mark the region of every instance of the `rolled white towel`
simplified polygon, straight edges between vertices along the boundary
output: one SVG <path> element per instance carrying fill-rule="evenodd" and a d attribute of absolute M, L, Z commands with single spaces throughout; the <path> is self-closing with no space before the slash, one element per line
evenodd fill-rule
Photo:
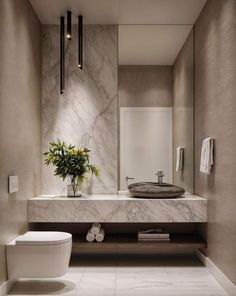
<path fill-rule="evenodd" d="M 95 240 L 95 236 L 91 231 L 91 229 L 89 229 L 86 236 L 86 240 L 89 242 L 93 242 Z"/>
<path fill-rule="evenodd" d="M 99 232 L 95 237 L 96 241 L 98 242 L 102 242 L 104 240 L 105 236 L 105 232 L 103 228 L 101 228 Z"/>
<path fill-rule="evenodd" d="M 101 224 L 99 223 L 93 223 L 91 229 L 91 233 L 95 235 L 97 235 L 99 232 L 101 228 Z"/>

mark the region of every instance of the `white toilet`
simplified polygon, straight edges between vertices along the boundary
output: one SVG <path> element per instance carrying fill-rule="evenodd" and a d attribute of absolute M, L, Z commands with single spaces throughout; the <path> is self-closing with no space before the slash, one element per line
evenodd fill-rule
<path fill-rule="evenodd" d="M 6 246 L 7 266 L 9 279 L 24 278 L 49 278 L 61 276 L 66 273 L 68 267 L 71 254 L 72 244 L 72 236 L 70 233 L 62 232 L 31 231 L 29 231 L 15 239 Z"/>

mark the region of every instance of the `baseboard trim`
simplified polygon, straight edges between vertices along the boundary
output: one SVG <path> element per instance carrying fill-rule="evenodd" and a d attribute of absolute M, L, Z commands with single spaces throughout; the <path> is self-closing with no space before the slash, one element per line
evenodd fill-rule
<path fill-rule="evenodd" d="M 0 296 L 6 296 L 8 294 L 15 282 L 15 280 L 10 280 L 3 282 L 0 286 Z"/>
<path fill-rule="evenodd" d="M 217 266 L 207 257 L 200 251 L 198 250 L 196 250 L 196 254 L 199 259 L 209 271 L 217 280 L 222 286 L 225 289 L 229 296 L 236 296 L 236 287 L 233 283 Z"/>

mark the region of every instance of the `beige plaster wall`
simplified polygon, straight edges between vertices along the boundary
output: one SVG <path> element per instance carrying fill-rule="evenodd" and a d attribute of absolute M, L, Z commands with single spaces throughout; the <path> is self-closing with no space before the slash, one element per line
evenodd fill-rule
<path fill-rule="evenodd" d="M 119 106 L 122 107 L 172 107 L 172 66 L 119 66 L 118 73 L 118 90 Z"/>
<path fill-rule="evenodd" d="M 193 146 L 193 73 L 194 69 L 193 50 L 193 32 L 191 32 L 177 57 L 173 67 L 173 176 L 174 184 L 184 188 L 188 192 L 193 193 L 194 189 L 193 178 L 194 165 Z M 181 172 L 176 172 L 176 151 L 177 147 L 184 147 L 184 168 Z"/>
<path fill-rule="evenodd" d="M 207 232 L 208 244 L 208 249 L 207 253 L 210 259 L 236 284 L 236 185 L 235 177 L 236 173 L 236 62 L 236 0 L 208 0 L 206 5 L 196 23 L 195 32 L 195 164 L 195 182 L 196 194 L 206 197 L 209 201 L 209 211 L 208 209 L 209 220 Z M 207 137 L 213 137 L 215 140 L 215 153 L 214 168 L 209 176 L 199 173 L 201 141 Z"/>
<path fill-rule="evenodd" d="M 7 278 L 6 271 L 5 248 L 5 244 L 11 240 L 20 233 L 27 229 L 27 199 L 37 194 L 41 193 L 41 77 L 41 25 L 32 8 L 27 0 L 0 0 L 0 26 L 1 30 L 0 39 L 0 284 Z M 8 175 L 19 175 L 19 192 L 14 194 L 8 194 Z"/>

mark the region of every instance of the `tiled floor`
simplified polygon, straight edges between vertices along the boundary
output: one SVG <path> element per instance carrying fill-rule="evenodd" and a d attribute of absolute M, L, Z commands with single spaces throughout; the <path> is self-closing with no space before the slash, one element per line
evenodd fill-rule
<path fill-rule="evenodd" d="M 16 283 L 9 295 L 31 295 L 92 296 L 181 296 L 226 296 L 227 294 L 220 285 L 199 261 L 192 254 L 164 255 L 111 255 L 82 255 L 82 254 L 73 259 L 68 272 L 65 276 L 56 279 L 38 280 L 22 280 Z"/>

